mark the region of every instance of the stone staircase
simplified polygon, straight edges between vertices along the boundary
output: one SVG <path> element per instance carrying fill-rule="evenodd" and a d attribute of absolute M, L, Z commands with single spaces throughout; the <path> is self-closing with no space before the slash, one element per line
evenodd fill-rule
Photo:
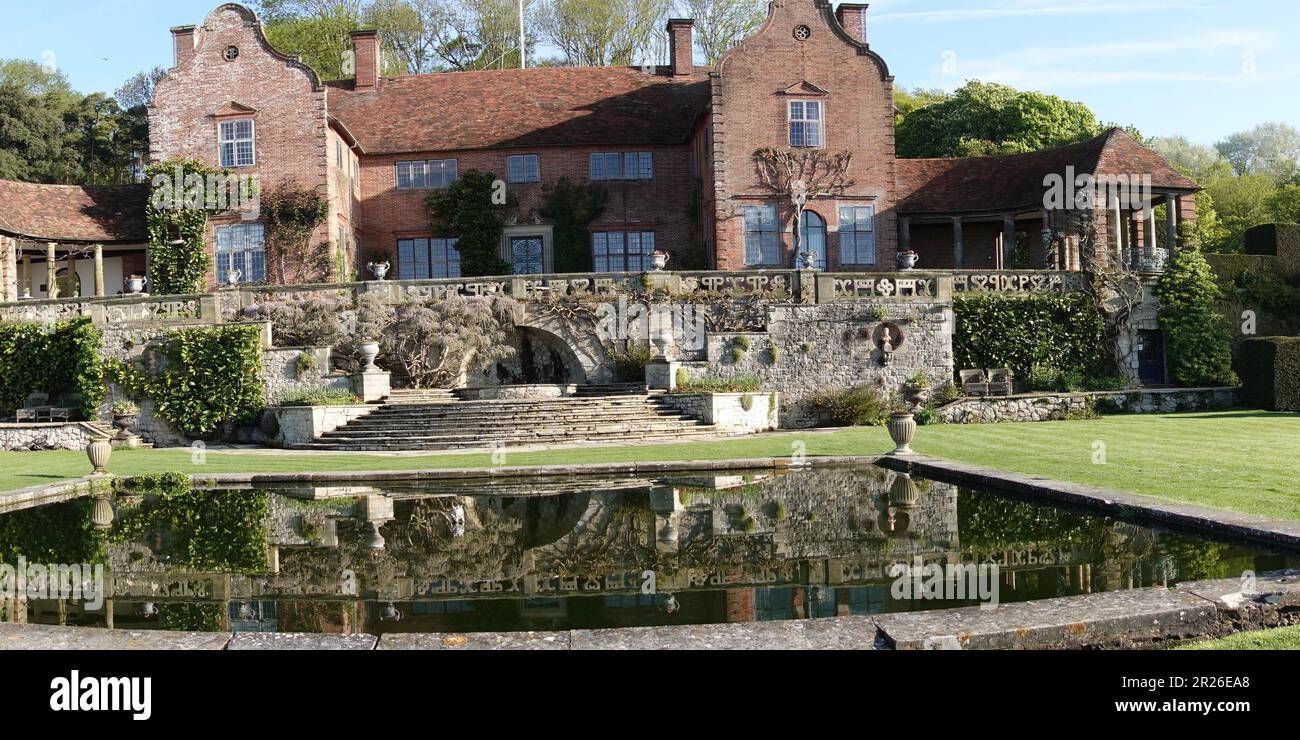
<path fill-rule="evenodd" d="M 395 391 L 388 403 L 371 413 L 296 449 L 339 451 L 401 451 L 477 449 L 499 446 L 527 446 L 606 444 L 673 440 L 716 433 L 715 427 L 687 417 L 665 404 L 659 394 L 648 393 L 644 385 L 582 388 L 577 396 L 534 400 L 456 400 L 454 395 L 435 392 Z"/>

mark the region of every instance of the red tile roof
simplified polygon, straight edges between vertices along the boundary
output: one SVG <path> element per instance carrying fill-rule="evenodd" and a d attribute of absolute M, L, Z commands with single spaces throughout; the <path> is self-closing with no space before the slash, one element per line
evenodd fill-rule
<path fill-rule="evenodd" d="M 1074 166 L 1076 174 L 1109 175 L 1152 175 L 1152 187 L 1195 190 L 1198 185 L 1175 170 L 1164 158 L 1143 146 L 1122 130 L 1115 128 L 1087 141 L 1061 148 L 1008 156 L 940 159 L 900 159 L 896 161 L 899 211 L 905 213 L 952 213 L 1000 211 L 1041 208 L 1045 189 L 1044 177 L 1050 174 L 1065 176 L 1067 167 Z"/>
<path fill-rule="evenodd" d="M 646 73 L 637 68 L 591 67 L 459 72 L 382 78 L 376 90 L 353 90 L 351 82 L 329 83 L 330 112 L 353 133 L 367 154 L 542 146 L 681 144 L 687 142 L 696 121 L 708 108 L 711 93 L 707 76 L 699 74 L 681 79 Z"/>
<path fill-rule="evenodd" d="M 147 241 L 145 213 L 148 196 L 148 186 L 134 185 L 110 188 L 92 188 L 76 186 L 46 185 L 0 180 L 0 232 L 11 236 L 41 241 L 106 243 L 143 243 Z"/>

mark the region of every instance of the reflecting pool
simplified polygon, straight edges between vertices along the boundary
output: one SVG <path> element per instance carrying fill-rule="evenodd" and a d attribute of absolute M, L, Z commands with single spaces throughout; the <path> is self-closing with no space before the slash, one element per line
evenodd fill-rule
<path fill-rule="evenodd" d="M 137 629 L 351 633 L 518 631 L 802 619 L 991 604 L 974 579 L 986 579 L 997 604 L 1151 586 L 1300 566 L 1298 555 L 1138 525 L 1093 514 L 909 477 L 870 466 L 788 472 L 445 481 L 393 484 L 193 490 L 179 478 L 0 516 L 0 564 L 103 564 L 103 604 L 93 604 L 37 590 L 2 599 L 0 620 Z M 968 575 L 969 589 L 952 587 Z"/>

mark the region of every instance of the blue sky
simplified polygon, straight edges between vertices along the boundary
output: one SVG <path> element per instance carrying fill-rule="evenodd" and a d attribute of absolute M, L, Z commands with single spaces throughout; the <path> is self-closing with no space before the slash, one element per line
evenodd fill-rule
<path fill-rule="evenodd" d="M 1181 134 L 1205 144 L 1264 121 L 1283 121 L 1300 127 L 1300 62 L 1290 46 L 1300 37 L 1300 13 L 1294 0 L 876 0 L 871 3 L 869 26 L 872 46 L 887 60 L 900 86 L 954 88 L 971 78 L 1003 82 L 1020 88 L 1040 90 L 1087 103 L 1103 121 L 1137 125 L 1147 135 Z M 80 91 L 112 91 L 134 72 L 157 65 L 171 65 L 170 26 L 198 23 L 220 0 L 0 0 L 6 24 L 0 30 L 0 53 L 7 57 L 52 58 Z"/>

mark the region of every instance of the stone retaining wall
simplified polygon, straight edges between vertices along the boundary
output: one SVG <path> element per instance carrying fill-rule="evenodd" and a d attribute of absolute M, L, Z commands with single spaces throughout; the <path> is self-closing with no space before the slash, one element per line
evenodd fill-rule
<path fill-rule="evenodd" d="M 900 388 L 905 379 L 922 372 L 938 383 L 953 377 L 952 335 L 955 323 L 951 301 L 882 300 L 865 303 L 846 302 L 818 305 L 777 305 L 770 308 L 767 332 L 746 334 L 714 333 L 708 336 L 707 361 L 682 363 L 690 379 L 757 377 L 763 390 L 781 392 L 780 426 L 784 428 L 808 428 L 823 422 L 820 414 L 809 406 L 808 400 L 816 394 L 857 385 L 876 384 L 890 391 Z M 887 363 L 878 340 L 886 323 L 904 339 Z M 738 361 L 732 352 L 740 335 L 749 340 L 749 348 Z"/>
<path fill-rule="evenodd" d="M 1199 388 L 1195 389 L 1161 389 L 1072 394 L 1060 393 L 1024 394 L 1006 397 L 964 398 L 938 410 L 945 423 L 965 424 L 974 423 L 1059 421 L 1086 412 L 1091 408 L 1103 413 L 1166 413 L 1223 409 L 1241 405 L 1240 388 Z"/>
<path fill-rule="evenodd" d="M 84 450 L 91 440 L 102 435 L 99 431 L 84 423 L 68 423 L 40 424 L 0 424 L 0 451 L 55 450 Z"/>
<path fill-rule="evenodd" d="M 768 431 L 778 428 L 779 393 L 701 393 L 697 394 L 671 394 L 663 396 L 664 402 L 688 416 L 718 426 L 718 431 L 728 434 L 749 434 Z M 747 398 L 749 409 L 745 408 Z"/>
<path fill-rule="evenodd" d="M 349 405 L 345 406 L 290 407 L 268 409 L 267 413 L 274 417 L 276 430 L 272 436 L 275 443 L 284 447 L 301 444 L 309 444 L 322 435 L 336 430 L 345 425 L 374 411 L 378 407 L 370 405 Z"/>

